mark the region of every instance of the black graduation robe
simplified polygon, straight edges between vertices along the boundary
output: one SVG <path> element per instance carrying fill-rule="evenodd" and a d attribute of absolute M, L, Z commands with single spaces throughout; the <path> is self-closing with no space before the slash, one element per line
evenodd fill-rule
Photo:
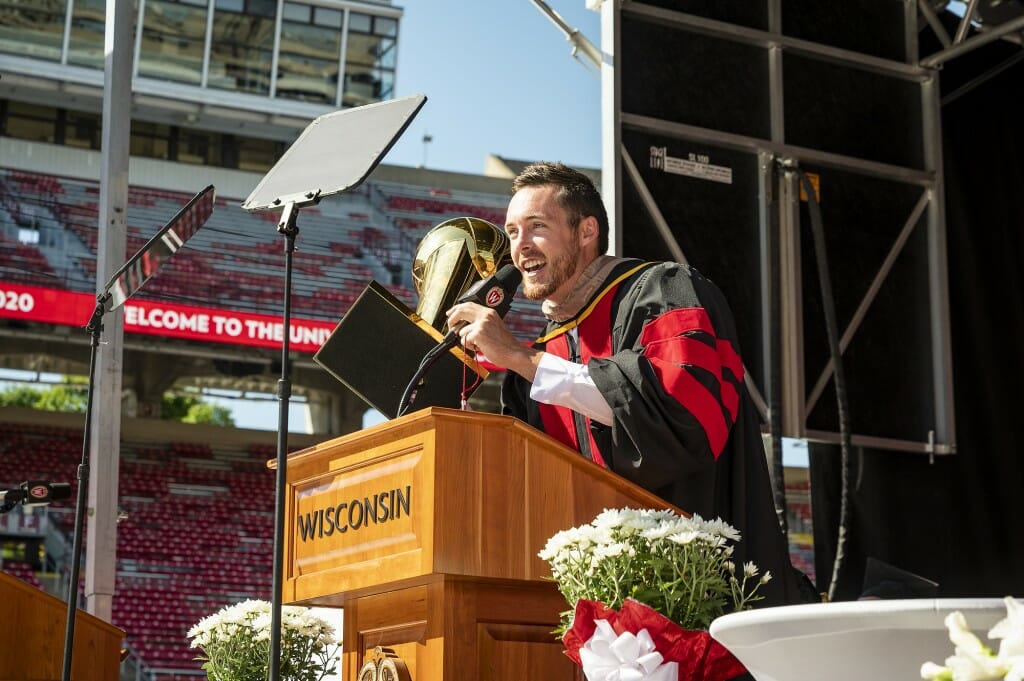
<path fill-rule="evenodd" d="M 737 566 L 752 560 L 762 572 L 770 571 L 773 579 L 759 591 L 765 598 L 754 607 L 802 602 L 801 592 L 776 515 L 758 417 L 745 385 L 732 314 L 720 290 L 691 267 L 675 263 L 648 264 L 628 259 L 616 265 L 598 291 L 573 319 L 550 325 L 534 346 L 587 366 L 595 383 L 611 407 L 616 421 L 609 428 L 568 409 L 540 404 L 529 398 L 531 383 L 512 371 L 506 374 L 502 388 L 502 412 L 522 419 L 679 508 L 707 519 L 720 517 L 742 533 L 734 555 Z M 567 331 L 576 328 L 578 342 Z"/>

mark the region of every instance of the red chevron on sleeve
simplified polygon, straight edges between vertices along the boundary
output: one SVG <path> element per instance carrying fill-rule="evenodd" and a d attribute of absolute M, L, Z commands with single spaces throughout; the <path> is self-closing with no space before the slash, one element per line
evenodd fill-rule
<path fill-rule="evenodd" d="M 651 362 L 656 374 L 668 393 L 672 395 L 695 416 L 707 435 L 713 454 L 717 457 L 724 447 L 731 424 L 736 419 L 739 401 L 738 383 L 743 377 L 742 362 L 730 341 L 717 338 L 707 313 L 703 308 L 683 308 L 669 311 L 648 324 L 640 336 L 645 355 Z M 715 377 L 719 386 L 720 400 L 688 371 L 687 366 L 699 367 Z M 698 331 L 714 339 L 714 346 L 694 335 L 687 335 Z M 730 417 L 728 423 L 722 412 L 724 406 Z M 727 369 L 733 376 L 723 376 L 723 369 Z"/>

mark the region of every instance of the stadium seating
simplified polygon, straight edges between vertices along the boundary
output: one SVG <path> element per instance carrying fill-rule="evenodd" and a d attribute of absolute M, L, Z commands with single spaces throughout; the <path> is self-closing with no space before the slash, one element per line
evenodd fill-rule
<path fill-rule="evenodd" d="M 812 513 L 810 501 L 810 487 L 807 479 L 794 482 L 787 480 L 786 488 L 787 525 L 788 529 L 790 556 L 792 564 L 807 575 L 813 583 L 815 579 L 815 571 L 813 541 Z"/>
<path fill-rule="evenodd" d="M 2 571 L 20 579 L 28 583 L 37 588 L 44 588 L 31 564 L 25 561 L 13 560 L 2 560 Z"/>
<path fill-rule="evenodd" d="M 225 605 L 249 598 L 269 599 L 272 576 L 275 477 L 264 464 L 276 454 L 273 447 L 260 445 L 213 448 L 206 444 L 180 443 L 123 442 L 120 466 L 118 543 L 113 623 L 127 631 L 127 644 L 149 669 L 200 669 L 185 634 L 196 622 Z M 74 481 L 80 457 L 82 432 L 78 429 L 0 422 L 0 484 L 11 486 L 28 479 Z M 68 500 L 52 504 L 49 514 L 70 538 L 74 524 L 74 509 Z M 5 562 L 3 570 L 38 586 L 42 585 L 27 563 Z"/>
<path fill-rule="evenodd" d="M 0 278 L 14 282 L 28 284 L 53 283 L 53 271 L 45 257 L 36 247 L 18 242 L 14 242 L 0 234 Z"/>
<path fill-rule="evenodd" d="M 329 197 L 316 206 L 301 210 L 293 264 L 292 300 L 294 313 L 310 319 L 337 321 L 372 278 L 380 282 L 413 309 L 418 298 L 412 290 L 411 265 L 419 241 L 433 226 L 453 217 L 472 215 L 500 224 L 504 221 L 505 196 L 369 181 L 356 191 Z M 0 168 L 0 228 L 5 219 L 11 224 L 0 232 L 0 279 L 74 291 L 94 291 L 95 285 L 99 188 L 96 182 Z M 278 314 L 283 303 L 284 274 L 283 238 L 276 232 L 277 213 L 247 213 L 237 200 L 217 197 L 215 209 L 205 226 L 138 293 L 139 298 L 266 314 Z M 135 252 L 192 197 L 186 193 L 132 186 L 129 193 L 127 258 Z M 509 316 L 510 327 L 525 340 L 534 337 L 543 326 L 538 305 L 518 300 Z M 17 241 L 18 224 L 30 215 L 60 236 L 51 247 L 43 249 Z"/>

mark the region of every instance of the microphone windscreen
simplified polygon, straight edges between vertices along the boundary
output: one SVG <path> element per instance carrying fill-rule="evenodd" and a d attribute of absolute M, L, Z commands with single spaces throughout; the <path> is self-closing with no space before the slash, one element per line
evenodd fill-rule
<path fill-rule="evenodd" d="M 50 486 L 50 498 L 53 500 L 61 500 L 70 498 L 72 495 L 72 486 L 68 483 L 52 483 Z"/>

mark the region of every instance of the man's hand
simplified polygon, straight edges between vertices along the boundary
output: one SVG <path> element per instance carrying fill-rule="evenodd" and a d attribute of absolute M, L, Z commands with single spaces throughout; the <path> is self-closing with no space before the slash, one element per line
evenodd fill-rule
<path fill-rule="evenodd" d="M 468 351 L 482 353 L 489 361 L 521 375 L 529 381 L 533 381 L 542 352 L 525 345 L 515 338 L 502 319 L 495 310 L 475 303 L 468 302 L 457 304 L 447 311 L 447 321 L 449 329 L 457 328 L 462 344 Z"/>

